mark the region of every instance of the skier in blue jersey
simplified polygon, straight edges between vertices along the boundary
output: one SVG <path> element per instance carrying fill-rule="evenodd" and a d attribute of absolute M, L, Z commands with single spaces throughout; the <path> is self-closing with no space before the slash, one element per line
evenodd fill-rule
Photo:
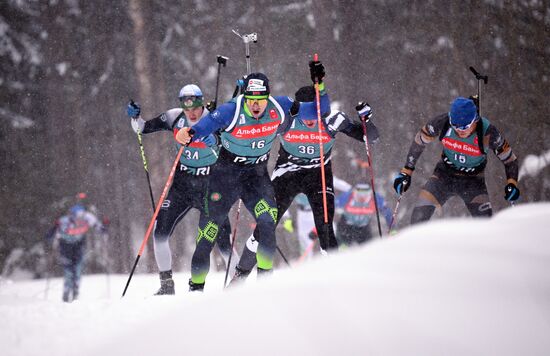
<path fill-rule="evenodd" d="M 275 231 L 278 214 L 273 187 L 267 171 L 267 163 L 272 145 L 277 134 L 286 132 L 297 118 L 315 116 L 317 110 L 314 102 L 301 103 L 285 96 L 271 96 L 268 78 L 262 73 L 251 73 L 244 80 L 244 93 L 231 101 L 222 105 L 193 127 L 179 126 L 176 135 L 176 140 L 184 145 L 199 140 L 217 130 L 221 130 L 222 146 L 217 164 L 213 167 L 206 210 L 201 214 L 196 247 L 192 260 L 190 290 L 203 290 L 210 263 L 210 252 L 219 234 L 220 225 L 227 216 L 233 203 L 240 198 L 256 220 L 258 232 L 261 237 L 256 256 L 259 273 L 270 272 L 273 267 L 273 258 L 276 250 Z M 327 113 L 330 108 L 329 99 L 325 92 L 323 80 L 325 74 L 323 66 L 319 61 L 310 62 L 310 74 L 313 82 L 318 82 L 321 96 L 321 113 Z"/>
<path fill-rule="evenodd" d="M 449 112 L 435 117 L 426 124 L 416 135 L 407 155 L 407 161 L 404 167 L 394 181 L 394 188 L 398 194 L 402 194 L 410 187 L 412 174 L 419 158 L 427 144 L 437 139 L 443 143 L 443 151 L 432 175 L 421 191 L 416 205 L 412 212 L 411 223 L 418 223 L 430 219 L 436 208 L 440 208 L 452 196 L 457 195 L 463 200 L 471 215 L 475 217 L 488 217 L 492 215 L 492 209 L 486 186 L 484 172 L 487 161 L 487 154 L 490 149 L 504 164 L 507 181 L 504 194 L 505 199 L 512 202 L 519 198 L 520 192 L 518 186 L 518 165 L 517 158 L 509 144 L 502 136 L 496 127 L 490 123 L 488 119 L 478 115 L 477 108 L 473 98 L 458 97 L 452 102 Z"/>
<path fill-rule="evenodd" d="M 376 194 L 376 205 L 374 202 L 374 195 L 370 184 L 366 183 L 358 183 L 351 189 L 337 198 L 336 203 L 336 212 L 340 217 L 337 224 L 337 229 L 336 233 L 338 240 L 341 245 L 349 246 L 354 243 L 361 244 L 370 240 L 374 235 L 372 231 L 373 221 L 376 217 L 376 206 L 384 218 L 388 227 L 391 223 L 392 211 L 386 204 L 385 200 L 380 194 Z"/>
<path fill-rule="evenodd" d="M 92 228 L 99 232 L 104 231 L 105 227 L 97 218 L 94 214 L 86 210 L 84 206 L 79 203 L 70 208 L 69 213 L 61 217 L 58 221 L 56 232 L 54 236 L 59 252 L 59 262 L 63 266 L 64 274 L 64 282 L 62 300 L 65 302 L 71 302 L 78 299 L 80 288 L 80 282 L 85 254 L 87 237 Z"/>
<path fill-rule="evenodd" d="M 218 135 L 214 132 L 185 147 L 180 159 L 180 163 L 176 171 L 173 182 L 166 198 L 163 202 L 156 221 L 154 233 L 154 252 L 159 271 L 161 287 L 155 295 L 175 295 L 175 286 L 172 276 L 172 260 L 169 239 L 176 225 L 187 213 L 190 209 L 195 208 L 202 211 L 207 190 L 208 180 L 212 167 L 217 160 L 220 147 Z M 163 130 L 172 131 L 176 125 L 193 127 L 210 113 L 203 105 L 203 94 L 200 88 L 193 83 L 183 86 L 179 93 L 180 107 L 171 109 L 150 120 L 145 121 L 140 117 L 141 109 L 139 105 L 132 102 L 128 105 L 127 114 L 132 118 L 131 125 L 135 132 L 146 134 Z M 220 225 L 218 244 L 221 253 L 227 263 L 231 248 L 229 235 L 230 231 L 229 219 L 225 219 Z"/>
<path fill-rule="evenodd" d="M 296 196 L 300 193 L 304 193 L 312 208 L 316 231 L 325 231 L 324 224 L 323 192 L 322 187 L 318 121 L 316 115 L 304 116 L 294 121 L 287 133 L 280 135 L 281 141 L 278 158 L 272 177 L 279 214 L 284 214 Z M 328 236 L 320 236 L 319 241 L 322 250 L 326 251 L 338 247 L 333 228 L 334 204 L 334 191 L 331 158 L 332 148 L 335 142 L 337 133 L 341 132 L 360 142 L 364 142 L 364 134 L 362 123 L 352 120 L 346 113 L 333 109 L 329 114 L 322 117 L 321 138 L 324 150 L 328 221 Z M 245 245 L 241 258 L 236 268 L 233 283 L 246 278 L 255 264 L 254 254 L 260 237 L 256 229 Z M 371 108 L 366 102 L 362 102 L 356 107 L 359 118 L 366 121 L 368 140 L 372 142 L 378 139 L 379 135 L 376 127 L 370 119 L 372 115 Z M 313 86 L 306 86 L 299 89 L 295 94 L 296 101 L 313 102 L 315 98 L 315 92 Z"/>

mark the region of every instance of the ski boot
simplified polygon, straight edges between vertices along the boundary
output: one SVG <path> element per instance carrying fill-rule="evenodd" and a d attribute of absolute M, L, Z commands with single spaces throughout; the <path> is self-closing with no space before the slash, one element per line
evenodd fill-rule
<path fill-rule="evenodd" d="M 191 279 L 189 279 L 189 291 L 192 292 L 203 292 L 204 290 L 205 283 L 199 284 L 193 283 Z"/>
<path fill-rule="evenodd" d="M 263 278 L 272 275 L 273 271 L 273 269 L 263 269 L 258 267 L 257 270 L 257 277 L 259 278 Z"/>
<path fill-rule="evenodd" d="M 161 272 L 159 273 L 160 277 L 161 288 L 153 295 L 175 295 L 175 286 L 174 282 L 172 278 L 172 271 L 170 270 L 168 271 Z"/>
<path fill-rule="evenodd" d="M 228 285 L 228 287 L 233 287 L 244 282 L 250 273 L 252 271 L 242 269 L 237 265 L 235 268 L 235 273 Z"/>

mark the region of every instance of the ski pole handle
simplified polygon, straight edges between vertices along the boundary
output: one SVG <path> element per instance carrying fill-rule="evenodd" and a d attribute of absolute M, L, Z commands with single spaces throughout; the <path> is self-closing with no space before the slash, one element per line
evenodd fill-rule
<path fill-rule="evenodd" d="M 477 80 L 483 80 L 485 85 L 486 84 L 488 83 L 488 76 L 486 75 L 482 75 L 478 72 L 476 71 L 474 67 L 470 66 L 469 68 L 470 70 L 475 76 Z"/>

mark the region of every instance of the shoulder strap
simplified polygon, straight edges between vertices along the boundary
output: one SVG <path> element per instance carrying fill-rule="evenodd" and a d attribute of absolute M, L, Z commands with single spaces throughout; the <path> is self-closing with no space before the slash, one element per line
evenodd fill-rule
<path fill-rule="evenodd" d="M 441 131 L 439 135 L 439 140 L 442 141 L 446 134 L 446 133 L 450 127 L 450 123 L 449 120 L 446 120 L 444 126 L 443 126 Z"/>
<path fill-rule="evenodd" d="M 481 118 L 478 123 L 476 127 L 476 131 L 478 142 L 478 146 L 481 153 L 482 154 L 483 154 L 485 153 L 484 148 L 484 123 L 482 118 Z"/>

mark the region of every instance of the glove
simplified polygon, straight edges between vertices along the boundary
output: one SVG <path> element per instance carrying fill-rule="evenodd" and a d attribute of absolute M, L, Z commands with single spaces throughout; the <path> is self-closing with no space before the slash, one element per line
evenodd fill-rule
<path fill-rule="evenodd" d="M 505 187 L 505 196 L 504 196 L 507 201 L 515 201 L 519 198 L 520 194 L 520 191 L 516 184 L 512 183 L 508 183 Z"/>
<path fill-rule="evenodd" d="M 127 107 L 127 115 L 132 118 L 138 118 L 141 112 L 141 109 L 138 103 L 136 103 L 132 100 L 131 100 Z"/>
<path fill-rule="evenodd" d="M 325 69 L 323 65 L 320 61 L 310 61 L 309 64 L 311 79 L 314 83 L 316 83 L 321 84 L 323 79 L 325 76 Z"/>
<path fill-rule="evenodd" d="M 131 121 L 131 126 L 135 133 L 142 133 L 145 125 L 145 121 L 141 118 L 139 117 L 137 118 L 132 118 Z"/>
<path fill-rule="evenodd" d="M 180 144 L 186 145 L 190 142 L 195 132 L 192 128 L 187 127 L 183 127 L 180 129 L 175 129 L 174 132 L 174 136 L 177 142 L 182 143 Z"/>
<path fill-rule="evenodd" d="M 207 102 L 206 107 L 209 112 L 211 112 L 215 110 L 217 106 L 217 104 L 215 100 L 210 100 L 212 101 Z"/>
<path fill-rule="evenodd" d="M 408 190 L 411 184 L 412 179 L 411 175 L 405 172 L 401 171 L 402 172 L 398 174 L 394 180 L 394 185 L 393 185 L 396 192 L 401 195 L 402 194 Z M 408 170 L 410 169 L 404 168 Z"/>
<path fill-rule="evenodd" d="M 355 108 L 360 118 L 365 120 L 367 123 L 372 116 L 372 111 L 370 105 L 365 101 L 361 102 L 359 102 Z"/>
<path fill-rule="evenodd" d="M 215 145 L 217 144 L 217 140 L 215 136 L 216 135 L 210 134 L 202 140 L 206 145 L 210 147 Z"/>

